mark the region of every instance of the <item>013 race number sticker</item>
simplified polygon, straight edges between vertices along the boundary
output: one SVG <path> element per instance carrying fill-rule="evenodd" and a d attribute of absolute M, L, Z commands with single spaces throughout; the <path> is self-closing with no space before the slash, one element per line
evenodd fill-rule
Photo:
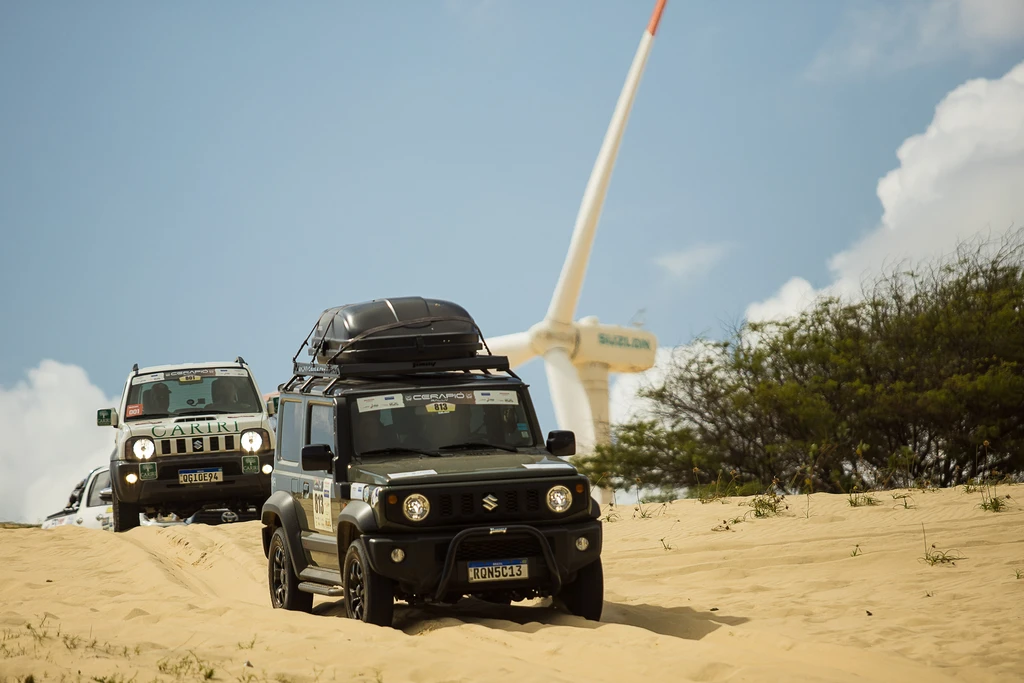
<path fill-rule="evenodd" d="M 316 529 L 333 533 L 333 528 L 331 508 L 331 484 L 330 479 L 323 479 L 322 488 L 314 488 L 313 493 L 313 522 Z"/>

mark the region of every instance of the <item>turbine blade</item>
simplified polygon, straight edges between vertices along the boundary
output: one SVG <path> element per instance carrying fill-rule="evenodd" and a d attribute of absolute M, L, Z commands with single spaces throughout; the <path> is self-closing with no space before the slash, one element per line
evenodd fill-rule
<path fill-rule="evenodd" d="M 666 0 L 658 0 L 648 26 L 642 36 L 587 185 L 578 213 L 567 255 L 552 297 L 546 317 L 550 320 L 567 324 L 572 322 L 585 275 L 590 253 L 620 144 Z"/>
<path fill-rule="evenodd" d="M 522 365 L 537 355 L 532 346 L 529 333 L 521 332 L 490 338 L 485 338 L 487 346 L 493 355 L 508 356 L 511 368 Z"/>
<path fill-rule="evenodd" d="M 575 367 L 572 363 L 567 351 L 561 348 L 555 347 L 544 353 L 545 369 L 556 418 L 560 429 L 572 430 L 575 434 L 578 453 L 589 453 L 593 451 L 595 436 L 593 421 L 588 397 Z"/>

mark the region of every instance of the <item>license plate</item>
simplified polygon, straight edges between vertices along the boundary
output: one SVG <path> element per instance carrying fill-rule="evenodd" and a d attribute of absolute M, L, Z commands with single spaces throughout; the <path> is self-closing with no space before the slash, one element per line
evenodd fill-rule
<path fill-rule="evenodd" d="M 528 565 L 526 559 L 512 559 L 508 560 L 475 561 L 467 563 L 468 579 L 470 583 L 482 582 L 515 580 L 528 578 Z"/>
<path fill-rule="evenodd" d="M 179 470 L 179 484 L 198 484 L 216 482 L 223 482 L 223 476 L 222 468 L 205 468 L 199 469 Z"/>

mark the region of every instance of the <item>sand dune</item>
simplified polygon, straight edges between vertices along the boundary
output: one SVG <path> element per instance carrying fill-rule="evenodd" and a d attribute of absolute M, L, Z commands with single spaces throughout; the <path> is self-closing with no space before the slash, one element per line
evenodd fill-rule
<path fill-rule="evenodd" d="M 602 624 L 567 616 L 542 604 L 499 607 L 469 600 L 450 608 L 397 608 L 397 630 L 348 621 L 340 602 L 317 597 L 314 616 L 270 609 L 258 522 L 216 527 L 137 528 L 125 534 L 77 529 L 0 529 L 0 680 L 140 682 L 181 680 L 310 682 L 345 681 L 836 681 L 1024 681 L 1024 575 L 1024 510 L 1016 502 L 1021 486 L 999 488 L 1012 496 L 1007 512 L 979 510 L 980 494 L 953 490 L 915 492 L 908 510 L 888 492 L 876 493 L 877 506 L 851 508 L 845 496 L 819 494 L 793 499 L 781 517 L 754 519 L 746 497 L 705 504 L 690 500 L 647 507 L 653 517 L 639 518 L 620 492 L 617 520 L 605 524 L 606 605 Z M 922 523 L 936 550 L 957 549 L 964 559 L 932 566 L 923 561 Z"/>

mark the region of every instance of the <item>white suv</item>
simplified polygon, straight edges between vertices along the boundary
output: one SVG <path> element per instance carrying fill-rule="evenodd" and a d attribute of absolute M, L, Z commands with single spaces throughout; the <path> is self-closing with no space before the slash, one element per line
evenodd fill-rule
<path fill-rule="evenodd" d="M 97 411 L 97 425 L 116 428 L 115 447 L 110 463 L 114 531 L 123 531 L 139 525 L 139 512 L 150 516 L 174 514 L 184 520 L 205 507 L 224 507 L 244 513 L 254 507 L 258 511 L 270 493 L 275 437 L 269 421 L 274 407 L 265 403 L 247 364 L 240 357 L 234 362 L 208 362 L 133 368 L 126 381 L 119 406 Z"/>

